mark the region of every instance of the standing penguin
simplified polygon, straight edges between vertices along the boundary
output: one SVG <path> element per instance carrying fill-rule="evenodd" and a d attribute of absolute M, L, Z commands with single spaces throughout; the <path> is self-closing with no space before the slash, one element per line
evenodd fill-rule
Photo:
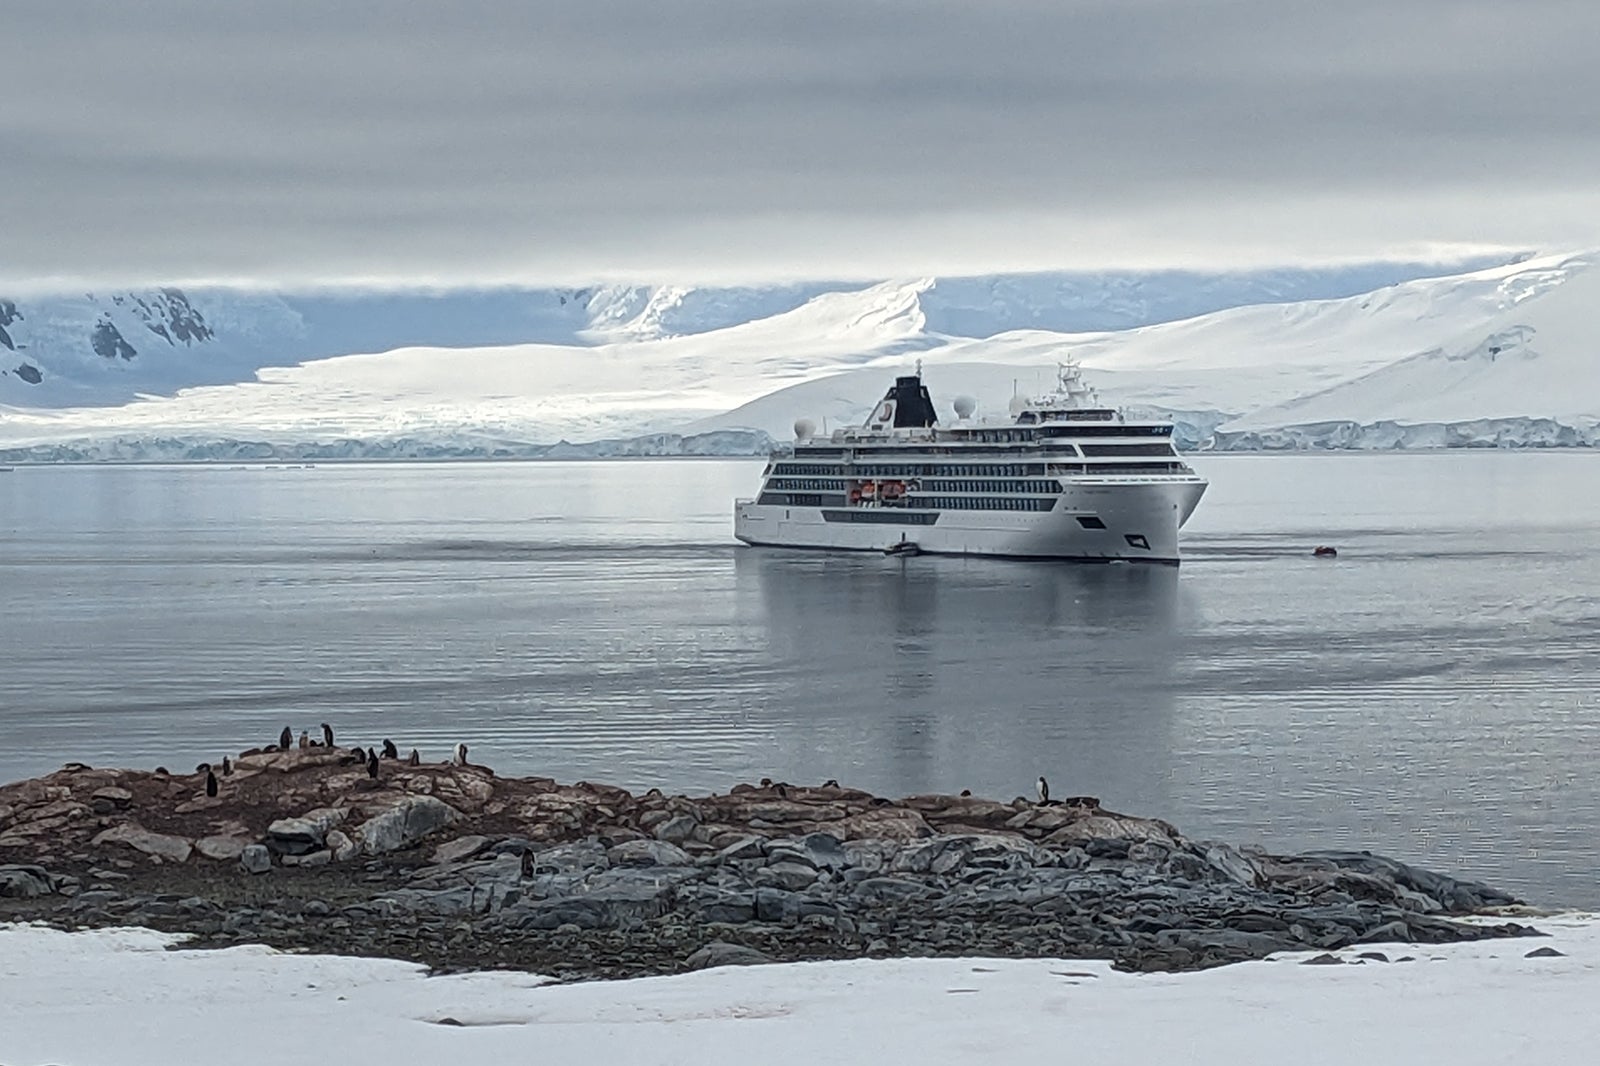
<path fill-rule="evenodd" d="M 1038 779 L 1036 785 L 1040 804 L 1045 805 L 1049 805 L 1050 801 L 1049 796 L 1049 786 L 1047 780 L 1041 775 Z"/>
<path fill-rule="evenodd" d="M 285 751 L 289 750 L 293 745 L 294 739 L 291 728 L 285 725 L 279 737 L 279 748 Z"/>
<path fill-rule="evenodd" d="M 219 787 L 217 778 L 214 772 L 208 770 L 206 773 L 205 790 L 208 797 L 216 797 L 219 791 Z"/>
<path fill-rule="evenodd" d="M 323 736 L 323 746 L 330 748 L 334 748 L 334 733 L 330 724 L 326 723 L 321 723 L 321 728 Z"/>
<path fill-rule="evenodd" d="M 303 730 L 298 739 L 298 747 L 301 749 L 307 749 L 311 744 L 308 732 L 304 731 Z"/>
<path fill-rule="evenodd" d="M 382 743 L 382 758 L 389 759 L 399 759 L 399 754 L 397 748 L 392 740 L 385 738 Z"/>
<path fill-rule="evenodd" d="M 456 766 L 468 766 L 467 757 L 468 747 L 463 743 L 458 743 L 455 748 L 455 752 L 453 761 Z"/>
<path fill-rule="evenodd" d="M 416 767 L 420 765 L 420 755 L 418 749 L 412 749 L 409 754 L 406 761 L 408 766 Z"/>
<path fill-rule="evenodd" d="M 224 756 L 221 764 L 221 768 L 223 776 L 230 776 L 233 772 L 233 767 L 230 757 Z"/>
<path fill-rule="evenodd" d="M 533 877 L 534 867 L 534 861 L 532 849 L 524 849 L 521 854 L 520 865 L 520 874 L 523 879 L 527 879 Z"/>
<path fill-rule="evenodd" d="M 376 753 L 369 750 L 366 764 L 366 768 L 369 778 L 377 779 L 379 773 L 379 761 Z"/>

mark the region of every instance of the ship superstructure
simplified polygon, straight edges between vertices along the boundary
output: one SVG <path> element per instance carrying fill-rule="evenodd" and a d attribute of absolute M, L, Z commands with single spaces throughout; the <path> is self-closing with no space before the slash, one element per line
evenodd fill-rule
<path fill-rule="evenodd" d="M 806 419 L 796 422 L 796 441 L 777 449 L 768 462 L 757 498 L 735 501 L 735 537 L 752 545 L 1073 559 L 1179 562 L 1178 531 L 1197 505 L 1208 483 L 1177 454 L 1170 422 L 1126 419 L 1119 410 L 1101 405 L 1075 363 L 1060 363 L 1055 388 L 1042 396 L 1013 398 L 1006 420 L 974 420 L 975 403 L 963 397 L 955 402 L 956 420 L 942 426 L 920 372 L 898 378 L 864 423 L 819 437 Z"/>

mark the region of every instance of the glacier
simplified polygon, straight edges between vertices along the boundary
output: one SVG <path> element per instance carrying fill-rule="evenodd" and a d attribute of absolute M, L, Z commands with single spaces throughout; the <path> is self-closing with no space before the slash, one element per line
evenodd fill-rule
<path fill-rule="evenodd" d="M 1002 411 L 1013 392 L 1041 389 L 1070 352 L 1108 403 L 1174 420 L 1184 447 L 1232 450 L 1594 446 L 1600 439 L 1600 371 L 1588 312 L 1600 288 L 1591 253 L 1528 256 L 1435 277 L 1413 264 L 1241 274 L 1021 275 L 711 288 L 617 285 L 535 290 L 289 294 L 201 289 L 0 299 L 0 462 L 498 458 L 762 454 L 802 416 L 826 426 L 858 421 L 892 376 L 920 361 L 938 400 L 974 395 L 982 410 Z"/>

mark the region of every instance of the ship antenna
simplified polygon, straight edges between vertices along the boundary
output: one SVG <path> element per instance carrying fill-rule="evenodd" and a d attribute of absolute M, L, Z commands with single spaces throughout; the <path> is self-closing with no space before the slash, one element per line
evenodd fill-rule
<path fill-rule="evenodd" d="M 917 377 L 921 378 L 922 374 L 923 363 L 922 359 L 918 357 L 915 362 L 915 370 Z"/>

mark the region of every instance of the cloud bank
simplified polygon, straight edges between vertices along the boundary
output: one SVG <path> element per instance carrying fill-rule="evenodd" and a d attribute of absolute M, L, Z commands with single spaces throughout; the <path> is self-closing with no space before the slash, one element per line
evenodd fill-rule
<path fill-rule="evenodd" d="M 1 283 L 59 277 L 93 280 L 246 279 L 278 284 L 361 279 L 443 282 L 633 277 L 709 280 L 1150 265 L 1239 265 L 1600 243 L 1599 5 L 1568 0 L 1351 2 L 1144 0 L 962 3 L 865 0 L 528 3 L 286 2 L 269 4 L 24 2 L 7 6 L 0 102 Z"/>

